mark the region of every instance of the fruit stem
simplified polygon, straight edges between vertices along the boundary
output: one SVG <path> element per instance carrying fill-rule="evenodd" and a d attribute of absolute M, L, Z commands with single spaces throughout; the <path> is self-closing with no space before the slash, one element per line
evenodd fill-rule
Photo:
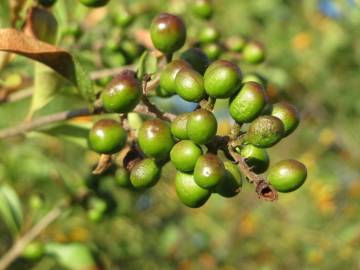
<path fill-rule="evenodd" d="M 171 62 L 173 57 L 173 53 L 169 53 L 165 55 L 166 59 L 166 63 L 170 63 Z"/>

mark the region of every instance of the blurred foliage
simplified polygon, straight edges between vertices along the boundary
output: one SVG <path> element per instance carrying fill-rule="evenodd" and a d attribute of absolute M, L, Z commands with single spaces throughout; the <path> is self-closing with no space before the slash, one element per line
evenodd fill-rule
<path fill-rule="evenodd" d="M 173 185 L 173 168 L 169 165 L 164 168 L 162 180 L 154 189 L 141 193 L 118 188 L 111 177 L 96 179 L 89 174 L 97 156 L 78 143 L 50 136 L 57 133 L 53 129 L 44 133 L 31 132 L 27 138 L 16 138 L 0 141 L 0 185 L 10 185 L 15 189 L 21 201 L 24 215 L 24 231 L 36 222 L 63 197 L 89 185 L 99 183 L 101 196 L 107 198 L 114 206 L 102 221 L 91 222 L 81 206 L 70 210 L 40 236 L 39 241 L 54 247 L 72 243 L 83 243 L 95 254 L 98 262 L 106 269 L 224 269 L 272 270 L 279 269 L 360 269 L 360 218 L 358 214 L 360 210 L 360 90 L 360 4 L 358 0 L 348 1 L 230 0 L 214 0 L 216 8 L 212 23 L 220 30 L 222 38 L 239 34 L 254 37 L 266 44 L 268 60 L 255 70 L 268 79 L 268 91 L 274 102 L 283 96 L 299 106 L 303 121 L 294 135 L 275 149 L 271 149 L 272 163 L 285 158 L 298 158 L 308 166 L 309 176 L 303 188 L 290 195 L 281 194 L 278 203 L 269 203 L 258 200 L 252 186 L 248 184 L 239 196 L 228 200 L 221 199 L 214 194 L 206 206 L 196 210 L 187 208 L 178 201 Z M 89 10 L 69 0 L 59 0 L 54 9 L 61 33 L 58 45 L 73 52 L 89 71 L 125 65 L 143 48 L 129 45 L 136 39 L 137 30 L 147 28 L 152 18 L 160 11 L 169 11 L 184 14 L 191 40 L 205 24 L 192 15 L 187 7 L 189 1 L 178 0 L 166 1 L 110 1 L 109 8 Z M 0 105 L 0 128 L 23 121 L 31 101 L 26 99 L 13 103 Z M 77 107 L 82 102 L 72 89 L 63 88 L 49 104 L 35 114 L 40 115 Z M 0 72 L 0 83 L 4 84 L 9 77 L 19 73 L 25 78 L 32 77 L 32 62 L 17 56 Z M 50 253 L 42 259 L 34 262 L 19 258 L 9 269 L 32 269 L 36 270 L 63 269 Z M 117 13 L 125 7 L 137 14 L 134 23 L 126 30 L 114 23 Z M 14 240 L 4 222 L 0 222 L 0 254 L 4 254 Z M 166 99 L 161 104 L 178 111 L 189 105 Z M 75 125 L 85 126 L 92 120 L 85 117 L 71 122 Z M 228 127 L 227 118 L 223 117 L 220 133 L 225 133 Z M 253 71 L 253 67 L 240 64 L 245 73 Z M 218 104 L 218 116 L 224 116 L 221 107 L 226 105 Z M 4 18 L 0 24 L 3 28 L 6 23 Z M 82 254 L 89 256 L 87 248 Z"/>

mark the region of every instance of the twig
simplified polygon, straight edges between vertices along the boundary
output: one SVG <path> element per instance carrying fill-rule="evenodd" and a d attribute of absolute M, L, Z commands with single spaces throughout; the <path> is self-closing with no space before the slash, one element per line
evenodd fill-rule
<path fill-rule="evenodd" d="M 246 163 L 243 157 L 240 156 L 240 155 L 233 151 L 233 149 L 229 146 L 228 150 L 230 154 L 237 164 L 242 173 L 248 178 L 249 182 L 254 184 L 256 188 L 256 193 L 258 194 L 259 198 L 269 201 L 273 201 L 277 200 L 278 196 L 277 192 L 267 181 L 264 177 L 253 172 L 249 166 Z"/>
<path fill-rule="evenodd" d="M 93 80 L 95 80 L 110 76 L 114 76 L 120 73 L 124 70 L 129 69 L 133 69 L 134 67 L 133 65 L 129 65 L 127 66 L 126 66 L 114 68 L 105 69 L 91 72 L 90 74 L 90 78 Z"/>
<path fill-rule="evenodd" d="M 31 229 L 15 242 L 15 243 L 8 251 L 8 252 L 3 255 L 0 260 L 0 270 L 4 270 L 8 268 L 8 267 L 22 252 L 27 245 L 32 241 L 45 229 L 58 218 L 60 217 L 63 211 L 69 204 L 66 202 L 62 202 L 56 206 L 49 212 Z"/>

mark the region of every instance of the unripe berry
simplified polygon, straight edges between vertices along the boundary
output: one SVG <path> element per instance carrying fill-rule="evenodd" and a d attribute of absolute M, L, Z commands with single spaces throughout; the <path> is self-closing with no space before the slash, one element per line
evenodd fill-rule
<path fill-rule="evenodd" d="M 237 91 L 241 83 L 242 75 L 241 71 L 238 66 L 228 61 L 224 60 L 218 60 L 211 64 L 206 71 L 204 75 L 204 85 L 206 93 L 215 98 L 228 98 Z"/>
<path fill-rule="evenodd" d="M 229 111 L 231 116 L 236 122 L 241 123 L 247 123 L 253 121 L 261 112 L 265 105 L 267 101 L 267 97 L 265 92 L 263 88 L 260 84 L 253 82 L 246 82 L 241 88 L 239 92 L 235 97 L 230 100 Z"/>
<path fill-rule="evenodd" d="M 199 34 L 199 41 L 202 43 L 213 43 L 218 41 L 220 37 L 220 34 L 218 30 L 211 26 L 207 26 L 202 29 L 202 30 Z"/>
<path fill-rule="evenodd" d="M 193 171 L 196 163 L 199 158 L 202 154 L 202 150 L 200 146 L 193 142 L 189 140 L 183 140 L 174 145 L 170 153 L 170 156 L 171 160 L 175 167 L 177 169 L 184 172 L 189 172 Z"/>
<path fill-rule="evenodd" d="M 178 171 L 176 175 L 175 182 L 176 191 L 179 198 L 186 206 L 193 208 L 197 208 L 205 204 L 209 198 L 211 194 L 210 190 L 204 189 L 197 185 L 192 174 L 183 173 Z"/>
<path fill-rule="evenodd" d="M 199 158 L 196 163 L 194 170 L 194 179 L 197 184 L 201 187 L 206 189 L 210 189 L 214 187 L 220 183 L 220 182 L 225 176 L 226 171 L 223 163 L 215 154 L 207 153 Z"/>
<path fill-rule="evenodd" d="M 161 73 L 160 78 L 160 87 L 166 92 L 170 94 L 175 94 L 176 92 L 176 85 L 175 80 L 176 76 L 181 69 L 186 68 L 190 68 L 190 64 L 187 62 L 183 60 L 179 59 L 175 60 L 174 60 L 166 65 Z"/>
<path fill-rule="evenodd" d="M 153 44 L 155 48 L 162 52 L 166 54 L 170 54 L 176 51 L 181 48 L 184 44 L 186 39 L 186 29 L 185 25 L 183 21 L 180 17 L 170 14 L 166 13 L 162 13 L 155 18 L 152 23 L 150 29 L 151 39 Z"/>
<path fill-rule="evenodd" d="M 134 19 L 134 15 L 130 13 L 127 9 L 122 9 L 118 11 L 115 18 L 115 23 L 120 26 L 122 27 L 126 27 L 130 25 Z"/>
<path fill-rule="evenodd" d="M 121 187 L 127 188 L 131 187 L 130 176 L 130 175 L 129 171 L 124 168 L 118 168 L 115 173 L 115 175 L 114 179 L 116 184 Z"/>
<path fill-rule="evenodd" d="M 212 0 L 195 0 L 192 5 L 192 10 L 194 14 L 200 18 L 205 19 L 209 19 L 212 17 L 213 13 L 213 7 L 211 1 Z"/>
<path fill-rule="evenodd" d="M 247 135 L 247 140 L 252 144 L 258 147 L 262 148 L 266 148 L 270 147 L 274 145 L 279 141 L 280 141 L 284 134 L 284 126 L 282 122 L 278 118 L 271 116 L 260 116 L 252 122 L 248 130 Z"/>
<path fill-rule="evenodd" d="M 216 134 L 217 130 L 217 121 L 213 113 L 205 109 L 198 109 L 190 114 L 187 123 L 187 134 L 189 139 L 199 144 L 205 144 L 211 141 Z"/>
<path fill-rule="evenodd" d="M 196 71 L 192 69 L 188 68 L 183 68 L 177 73 L 175 81 L 176 85 L 176 90 L 177 94 L 185 100 L 188 101 L 193 102 L 197 102 L 204 98 L 205 96 L 204 81 L 202 75 Z"/>
<path fill-rule="evenodd" d="M 120 123 L 114 120 L 110 119 L 101 119 L 95 123 L 90 131 L 89 136 L 89 145 L 91 149 L 98 153 L 105 154 L 112 154 L 117 152 L 122 149 L 125 145 L 127 140 L 127 136 L 126 132 L 120 124 Z"/>
<path fill-rule="evenodd" d="M 102 198 L 98 197 L 91 197 L 89 201 L 87 202 L 88 204 L 87 215 L 90 220 L 94 222 L 98 222 L 102 220 L 106 211 L 108 210 L 108 205 L 106 201 Z"/>
<path fill-rule="evenodd" d="M 156 163 L 154 159 L 148 158 L 139 162 L 131 169 L 130 178 L 131 183 L 134 188 L 141 189 L 149 188 L 153 186 L 159 181 L 161 173 L 161 169 L 159 167 Z"/>
<path fill-rule="evenodd" d="M 276 117 L 280 119 L 283 123 L 285 132 L 284 137 L 287 136 L 294 131 L 299 124 L 300 120 L 300 115 L 296 107 L 291 104 L 287 102 L 278 102 L 280 103 L 273 104 L 272 108 L 271 115 Z"/>
<path fill-rule="evenodd" d="M 242 175 L 237 165 L 229 161 L 225 161 L 224 163 L 225 169 L 226 170 L 225 175 L 220 182 L 215 188 L 215 192 L 224 197 L 230 198 L 235 196 L 240 192 L 242 184 Z"/>
<path fill-rule="evenodd" d="M 290 192 L 295 190 L 302 186 L 306 179 L 307 175 L 307 170 L 305 166 L 300 162 L 295 160 L 289 159 L 287 160 L 283 160 L 277 163 L 269 169 L 268 175 L 268 179 L 270 183 L 277 191 L 282 192 Z"/>
<path fill-rule="evenodd" d="M 24 249 L 21 254 L 21 258 L 22 257 L 26 259 L 34 261 L 37 260 L 41 259 L 44 256 L 45 252 L 45 247 L 43 243 L 38 241 L 34 241 L 30 243 L 29 243 Z"/>
<path fill-rule="evenodd" d="M 227 49 L 233 52 L 242 52 L 246 44 L 246 40 L 244 37 L 238 36 L 232 36 L 226 40 L 225 45 Z"/>
<path fill-rule="evenodd" d="M 171 132 L 177 139 L 184 140 L 188 139 L 187 130 L 187 123 L 188 119 L 191 114 L 192 113 L 183 113 L 179 115 L 172 121 L 171 126 Z"/>
<path fill-rule="evenodd" d="M 221 46 L 216 43 L 209 43 L 202 46 L 203 51 L 205 52 L 209 59 L 213 61 L 217 60 L 220 56 L 222 52 Z"/>
<path fill-rule="evenodd" d="M 249 42 L 245 47 L 243 51 L 243 58 L 245 62 L 252 64 L 257 64 L 262 63 L 265 59 L 265 50 L 262 44 L 261 44 L 257 42 Z"/>
<path fill-rule="evenodd" d="M 248 73 L 250 74 L 245 74 L 242 80 L 242 82 L 243 84 L 249 82 L 255 82 L 263 86 L 264 89 L 266 89 L 267 85 L 267 79 L 262 76 L 255 73 Z"/>
<path fill-rule="evenodd" d="M 45 7 L 49 7 L 53 6 L 56 2 L 58 0 L 38 0 L 38 3 L 43 6 Z"/>
<path fill-rule="evenodd" d="M 262 148 L 259 148 L 250 144 L 243 146 L 240 151 L 240 155 L 245 159 L 246 164 L 250 167 L 252 171 L 258 174 L 260 174 L 264 172 L 268 169 L 269 165 L 269 158 L 268 154 L 266 150 Z"/>
<path fill-rule="evenodd" d="M 128 112 L 134 109 L 139 102 L 142 93 L 141 84 L 139 80 L 136 77 L 134 71 L 126 70 L 114 78 L 110 83 L 107 88 L 103 91 L 101 96 L 103 104 L 105 110 L 109 112 L 124 113 Z"/>
<path fill-rule="evenodd" d="M 139 145 L 144 154 L 150 157 L 157 158 L 155 159 L 163 160 L 167 159 L 172 148 L 174 144 L 174 140 L 171 133 L 168 125 L 163 121 L 159 119 L 153 119 L 147 121 L 143 123 L 139 130 L 138 139 Z"/>
<path fill-rule="evenodd" d="M 182 59 L 189 63 L 192 67 L 195 70 L 201 74 L 204 74 L 206 70 L 210 64 L 210 61 L 208 57 L 201 49 L 197 48 L 189 48 L 189 49 L 183 52 L 180 57 Z"/>
<path fill-rule="evenodd" d="M 80 0 L 80 2 L 84 5 L 88 7 L 101 7 L 106 5 L 107 3 L 108 5 L 109 0 Z"/>

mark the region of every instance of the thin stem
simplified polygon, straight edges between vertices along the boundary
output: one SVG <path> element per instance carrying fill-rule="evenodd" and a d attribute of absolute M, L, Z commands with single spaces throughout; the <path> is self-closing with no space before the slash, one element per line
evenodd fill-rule
<path fill-rule="evenodd" d="M 64 210 L 69 204 L 66 202 L 62 202 L 56 206 L 49 212 L 31 229 L 15 242 L 15 243 L 8 251 L 8 252 L 3 255 L 0 260 L 0 270 L 4 270 L 8 268 L 13 261 L 18 257 L 29 243 L 35 239 L 38 235 L 58 218 L 60 217 Z"/>
<path fill-rule="evenodd" d="M 169 53 L 167 54 L 166 55 L 166 62 L 169 63 L 171 62 L 173 57 L 173 53 Z"/>
<path fill-rule="evenodd" d="M 242 157 L 237 153 L 229 146 L 228 151 L 231 156 L 237 164 L 241 172 L 248 178 L 249 182 L 254 184 L 256 188 L 256 191 L 259 197 L 260 198 L 269 201 L 273 201 L 277 200 L 278 196 L 277 192 L 267 181 L 264 177 L 253 172 L 250 167 L 246 164 L 245 159 Z"/>

